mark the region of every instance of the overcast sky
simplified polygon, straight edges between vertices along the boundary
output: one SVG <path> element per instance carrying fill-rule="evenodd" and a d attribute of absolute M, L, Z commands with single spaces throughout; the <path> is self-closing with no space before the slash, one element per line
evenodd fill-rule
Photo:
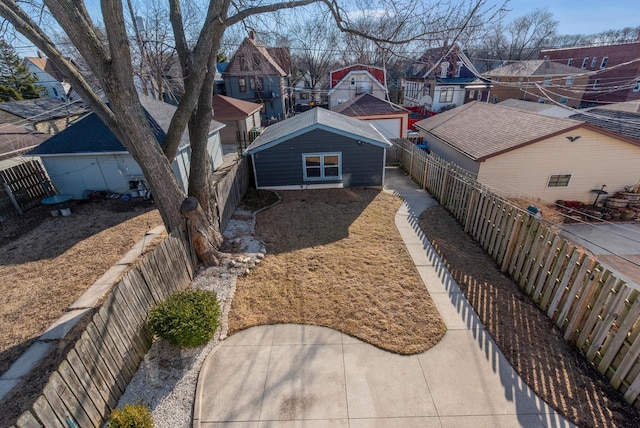
<path fill-rule="evenodd" d="M 559 34 L 592 34 L 611 29 L 621 29 L 627 27 L 635 27 L 640 26 L 640 0 L 510 0 L 508 8 L 513 10 L 505 18 L 506 23 L 537 8 L 547 8 L 553 15 L 555 20 L 559 22 Z M 497 3 L 497 0 L 490 0 Z"/>

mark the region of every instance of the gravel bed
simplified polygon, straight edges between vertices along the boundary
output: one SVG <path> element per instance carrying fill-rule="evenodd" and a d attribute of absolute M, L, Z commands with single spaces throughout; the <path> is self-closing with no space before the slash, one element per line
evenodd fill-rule
<path fill-rule="evenodd" d="M 252 212 L 237 210 L 224 233 L 225 241 L 223 248 L 227 255 L 222 266 L 199 269 L 190 287 L 215 291 L 221 308 L 220 326 L 211 341 L 202 347 L 183 350 L 173 347 L 163 340 L 155 340 L 118 403 L 118 409 L 128 403 L 144 403 L 150 407 L 156 428 L 175 428 L 191 426 L 197 380 L 202 365 L 206 358 L 227 335 L 227 319 L 235 289 L 237 277 L 244 274 L 263 260 L 265 249 L 263 244 L 255 235 L 255 217 Z"/>

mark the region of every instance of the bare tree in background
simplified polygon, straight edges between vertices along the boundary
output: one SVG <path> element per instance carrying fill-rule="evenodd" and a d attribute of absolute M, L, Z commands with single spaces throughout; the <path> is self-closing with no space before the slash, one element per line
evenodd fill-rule
<path fill-rule="evenodd" d="M 485 0 L 431 1 L 410 0 L 382 1 L 296 0 L 278 1 L 257 0 L 251 1 L 212 0 L 205 5 L 196 43 L 190 44 L 190 28 L 185 25 L 186 13 L 180 0 L 169 0 L 169 13 L 175 45 L 184 78 L 185 91 L 174 115 L 162 147 L 158 145 L 138 98 L 134 78 L 130 40 L 125 23 L 125 13 L 121 2 L 105 0 L 100 2 L 106 42 L 102 39 L 83 2 L 78 0 L 43 0 L 45 7 L 79 52 L 109 99 L 109 108 L 87 82 L 74 64 L 67 60 L 52 40 L 46 28 L 36 22 L 43 8 L 29 9 L 32 3 L 18 3 L 14 0 L 0 0 L 0 15 L 49 57 L 63 73 L 75 89 L 129 151 L 140 166 L 152 189 L 155 201 L 168 231 L 181 231 L 184 222 L 180 207 L 185 196 L 172 172 L 171 165 L 184 130 L 188 127 L 192 151 L 189 192 L 200 205 L 188 205 L 193 232 L 202 237 L 202 244 L 195 247 L 202 262 L 213 264 L 218 261 L 217 249 L 221 239 L 209 193 L 208 179 L 211 169 L 206 147 L 209 126 L 212 115 L 211 107 L 217 56 L 225 30 L 252 17 L 313 4 L 324 6 L 331 14 L 338 28 L 376 41 L 400 44 L 413 40 L 427 40 L 443 29 L 463 29 L 474 15 L 485 16 L 493 12 Z M 385 32 L 368 34 L 354 26 L 349 11 L 378 9 L 389 18 Z"/>
<path fill-rule="evenodd" d="M 482 39 L 480 45 L 475 48 L 473 56 L 479 60 L 480 71 L 487 71 L 507 61 L 514 61 L 536 59 L 541 49 L 551 44 L 557 34 L 558 22 L 553 19 L 553 14 L 546 9 L 537 9 L 515 19 L 506 25 L 498 24 L 490 26 Z"/>

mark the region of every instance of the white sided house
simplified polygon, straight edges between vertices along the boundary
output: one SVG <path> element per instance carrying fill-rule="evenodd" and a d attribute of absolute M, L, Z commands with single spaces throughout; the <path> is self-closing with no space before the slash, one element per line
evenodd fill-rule
<path fill-rule="evenodd" d="M 120 194 L 133 190 L 132 183 L 136 183 L 136 190 L 148 189 L 141 168 L 115 136 L 95 113 L 91 113 L 38 146 L 31 154 L 40 157 L 56 189 L 62 194 L 72 194 L 75 199 L 83 199 L 92 191 L 107 191 Z M 169 104 L 140 95 L 140 99 L 159 144 L 163 142 L 176 107 Z M 172 168 L 182 189 L 187 192 L 191 151 L 187 131 L 184 132 Z M 224 125 L 212 120 L 209 132 L 208 149 L 212 165 L 214 169 L 222 164 L 223 158 L 219 132 Z"/>
<path fill-rule="evenodd" d="M 329 109 L 333 110 L 334 107 L 358 96 L 362 94 L 368 93 L 380 99 L 387 99 L 386 72 L 383 68 L 379 67 L 361 64 L 357 64 L 331 71 L 329 75 L 330 89 L 328 96 L 329 100 Z"/>
<path fill-rule="evenodd" d="M 256 188 L 279 189 L 299 189 L 361 187 L 382 187 L 384 180 L 386 149 L 392 145 L 372 124 L 321 108 L 315 108 L 270 126 L 248 147 L 243 156 L 251 156 Z"/>
<path fill-rule="evenodd" d="M 640 133 L 635 137 L 629 132 L 615 132 L 595 126 L 582 120 L 546 116 L 503 106 L 477 102 L 473 102 L 421 121 L 415 125 L 432 152 L 476 174 L 479 182 L 493 189 L 504 196 L 535 197 L 548 201 L 571 200 L 593 203 L 595 195 L 592 191 L 606 185 L 609 192 L 624 191 L 624 187 L 640 181 Z"/>

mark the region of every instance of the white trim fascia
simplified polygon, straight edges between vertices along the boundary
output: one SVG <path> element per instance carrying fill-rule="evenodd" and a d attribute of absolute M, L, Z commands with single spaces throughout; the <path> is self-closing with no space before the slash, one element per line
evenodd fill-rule
<path fill-rule="evenodd" d="M 258 176 L 256 170 L 256 166 L 254 156 L 254 154 L 251 154 L 252 167 L 253 169 L 255 185 L 256 189 L 258 189 L 259 188 L 258 183 Z"/>

